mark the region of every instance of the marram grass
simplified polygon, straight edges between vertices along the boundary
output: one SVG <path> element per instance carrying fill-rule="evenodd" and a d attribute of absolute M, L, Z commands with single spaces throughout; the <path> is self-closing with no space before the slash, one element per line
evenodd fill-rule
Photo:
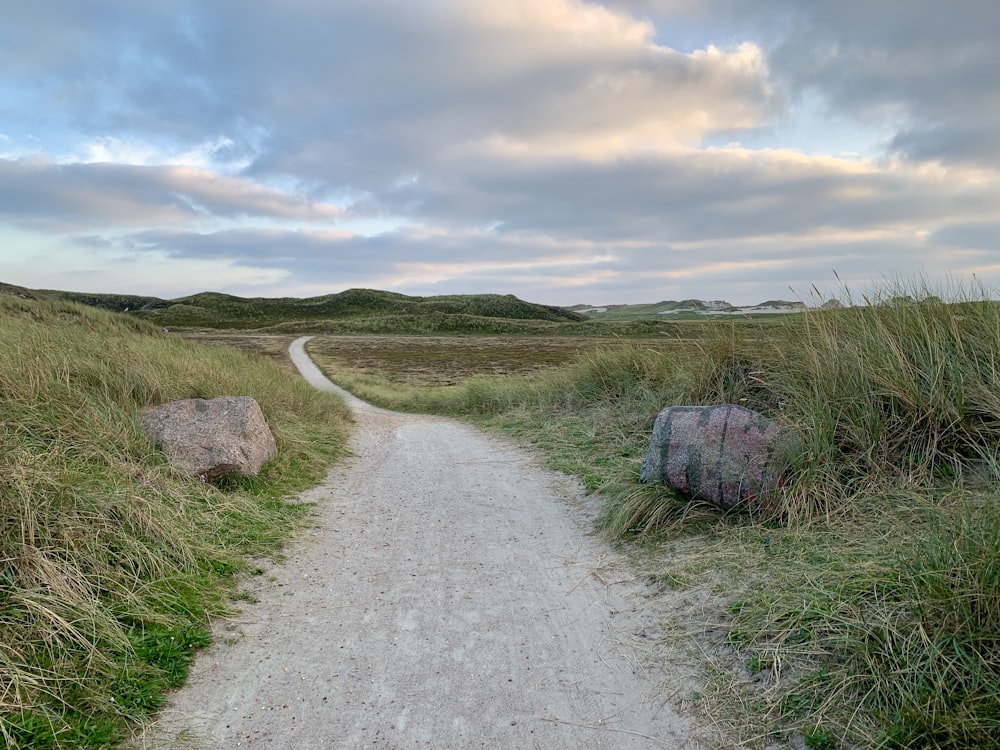
<path fill-rule="evenodd" d="M 264 360 L 238 352 L 192 345 L 147 324 L 69 303 L 41 302 L 0 294 L 0 723 L 0 740 L 10 748 L 76 748 L 116 746 L 162 701 L 162 692 L 183 682 L 192 653 L 208 642 L 207 615 L 223 611 L 245 554 L 272 554 L 306 511 L 281 497 L 317 478 L 342 449 L 349 417 L 338 400 L 318 392 Z M 213 486 L 176 475 L 139 429 L 136 415 L 140 408 L 174 399 L 248 394 L 258 400 L 276 437 L 281 455 L 258 477 Z"/>

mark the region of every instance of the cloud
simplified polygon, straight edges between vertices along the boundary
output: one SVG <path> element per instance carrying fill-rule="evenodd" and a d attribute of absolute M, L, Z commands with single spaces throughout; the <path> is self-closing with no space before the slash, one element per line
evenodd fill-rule
<path fill-rule="evenodd" d="M 7 229 L 0 225 L 0 243 L 5 249 L 0 255 L 0 279 L 33 288 L 148 295 L 171 298 L 211 289 L 228 288 L 236 292 L 258 296 L 261 289 L 269 289 L 281 284 L 288 274 L 280 268 L 261 268 L 220 259 L 190 259 L 180 263 L 162 253 L 140 250 L 103 237 L 72 237 L 59 242 L 33 232 Z"/>
<path fill-rule="evenodd" d="M 766 63 L 752 42 L 726 49 L 710 47 L 687 54 L 654 44 L 651 26 L 596 6 L 568 0 L 518 0 L 507 3 L 446 2 L 404 5 L 388 16 L 385 3 L 369 3 L 351 13 L 352 38 L 323 47 L 306 43 L 297 67 L 322 72 L 314 78 L 295 79 L 292 93 L 287 87 L 292 74 L 277 65 L 253 72 L 262 80 L 254 107 L 272 122 L 294 119 L 295 128 L 275 127 L 269 150 L 253 167 L 253 172 L 306 174 L 331 183 L 346 182 L 369 191 L 381 190 L 404 175 L 444 169 L 482 151 L 544 157 L 555 153 L 596 160 L 698 142 L 708 134 L 758 127 L 784 103 L 769 81 Z M 272 24 L 271 7 L 260 4 L 251 25 Z M 330 9 L 326 25 L 343 26 L 343 7 Z M 394 53 L 374 56 L 365 53 L 366 46 L 392 47 Z M 248 50 L 226 49 L 243 61 Z"/>
<path fill-rule="evenodd" d="M 107 163 L 58 164 L 41 157 L 0 161 L 0 220 L 12 225 L 48 231 L 65 232 L 110 225 L 125 227 L 184 224 L 214 218 L 230 219 L 249 216 L 261 220 L 292 220 L 304 222 L 328 222 L 341 216 L 341 209 L 330 204 L 312 202 L 305 197 L 263 187 L 245 179 L 223 176 L 208 170 L 182 166 L 141 166 Z"/>
<path fill-rule="evenodd" d="M 1000 219 L 990 221 L 948 223 L 930 235 L 929 241 L 937 245 L 951 247 L 976 250 L 983 250 L 998 254 L 997 258 L 1000 262 Z"/>
<path fill-rule="evenodd" d="M 357 204 L 357 211 L 413 212 L 432 223 L 456 227 L 497 225 L 500 232 L 534 232 L 560 237 L 586 237 L 595 242 L 665 241 L 674 243 L 716 240 L 720 238 L 811 235 L 841 230 L 870 231 L 908 227 L 915 232 L 957 217 L 975 219 L 995 214 L 1000 176 L 962 168 L 922 167 L 900 162 L 885 163 L 807 156 L 789 150 L 685 149 L 599 164 L 570 158 L 544 160 L 483 157 L 458 165 L 449 173 L 439 173 L 431 180 L 409 183 Z"/>
<path fill-rule="evenodd" d="M 996 40 L 1000 34 L 1000 6 L 993 0 L 956 0 L 947 4 L 934 0 L 847 0 L 791 3 L 779 0 L 609 0 L 610 7 L 655 19 L 667 32 L 676 25 L 694 30 L 696 36 L 709 25 L 714 36 L 753 40 L 760 46 L 772 80 L 793 102 L 808 99 L 824 101 L 826 120 L 848 121 L 887 132 L 882 143 L 872 145 L 908 159 L 1000 165 L 1000 149 L 995 135 L 1000 129 L 1000 99 L 997 95 L 996 70 L 998 65 Z"/>
<path fill-rule="evenodd" d="M 240 146 L 247 126 L 274 134 L 258 171 L 312 175 L 336 184 L 373 184 L 373 166 L 382 164 L 383 180 L 432 165 L 444 149 L 501 139 L 530 148 L 565 147 L 567 138 L 594 153 L 656 147 L 679 140 L 692 143 L 708 133 L 759 126 L 782 102 L 767 80 L 767 66 L 754 43 L 683 53 L 655 44 L 651 24 L 580 0 L 511 0 L 471 4 L 462 0 L 289 3 L 264 0 L 240 7 L 238 24 L 226 15 L 223 6 L 182 3 L 171 13 L 163 3 L 104 2 L 104 13 L 84 14 L 72 3 L 62 3 L 64 12 L 18 9 L 19 34 L 0 61 L 0 71 L 45 74 L 50 83 L 37 88 L 35 96 L 61 112 L 71 113 L 84 129 L 158 133 L 161 137 L 208 141 L 225 136 Z M 63 40 L 61 50 L 53 49 L 52 39 Z M 60 19 L 50 29 L 50 14 Z"/>
<path fill-rule="evenodd" d="M 545 289 L 543 298 L 558 304 L 693 297 L 722 297 L 747 305 L 773 296 L 808 298 L 813 283 L 834 282 L 834 271 L 854 290 L 863 290 L 872 278 L 893 278 L 895 269 L 903 268 L 932 277 L 944 277 L 973 262 L 979 268 L 986 262 L 982 256 L 945 252 L 925 234 L 919 235 L 907 226 L 895 228 L 778 234 L 764 237 L 732 236 L 683 243 L 660 239 L 606 244 L 579 238 L 483 230 L 463 233 L 440 229 L 402 230 L 372 237 L 327 230 L 244 229 L 205 233 L 178 231 L 139 232 L 114 241 L 115 246 L 185 260 L 224 262 L 235 268 L 280 270 L 283 286 L 275 293 L 323 294 L 353 286 L 393 289 L 413 294 L 502 290 L 530 298 Z"/>
<path fill-rule="evenodd" d="M 884 145 L 891 151 L 915 160 L 940 159 L 946 161 L 1000 165 L 1000 154 L 994 134 L 1000 125 L 1000 99 L 997 95 L 996 73 L 997 61 L 996 40 L 1000 34 L 1000 6 L 992 0 L 959 0 L 945 5 L 935 0 L 844 0 L 837 2 L 787 4 L 781 0 L 711 0 L 713 7 L 724 11 L 735 26 L 781 29 L 780 35 L 772 32 L 767 57 L 776 78 L 793 92 L 820 91 L 827 100 L 831 112 L 869 122 L 890 122 L 897 133 Z"/>

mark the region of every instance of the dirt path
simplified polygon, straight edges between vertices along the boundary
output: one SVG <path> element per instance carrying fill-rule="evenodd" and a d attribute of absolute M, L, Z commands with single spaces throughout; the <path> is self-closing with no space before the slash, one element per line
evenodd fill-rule
<path fill-rule="evenodd" d="M 637 606 L 642 590 L 607 546 L 589 533 L 593 518 L 575 483 L 545 470 L 528 454 L 456 421 L 382 411 L 346 394 L 359 424 L 350 446 L 353 454 L 307 497 L 319 502 L 317 526 L 290 548 L 288 561 L 260 577 L 259 604 L 248 605 L 218 643 L 198 658 L 189 684 L 174 696 L 158 725 L 160 741 L 198 748 L 535 748 L 693 748 L 688 721 L 656 697 L 658 675 L 641 670 L 639 656 L 627 643 L 642 637 L 643 617 Z M 290 349 L 303 375 L 319 387 L 336 389 L 307 358 L 301 338 Z"/>

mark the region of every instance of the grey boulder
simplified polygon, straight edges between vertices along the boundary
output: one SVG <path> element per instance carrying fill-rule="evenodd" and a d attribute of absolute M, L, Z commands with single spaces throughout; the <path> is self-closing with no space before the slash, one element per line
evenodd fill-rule
<path fill-rule="evenodd" d="M 668 407 L 660 412 L 655 421 L 648 449 L 639 475 L 642 483 L 662 481 L 684 494 L 707 501 L 724 509 L 752 506 L 780 487 L 795 453 L 801 450 L 801 441 L 797 434 L 774 421 L 738 405 L 726 404 L 714 406 L 686 406 Z"/>
<path fill-rule="evenodd" d="M 249 397 L 226 396 L 210 399 L 192 399 L 176 401 L 144 409 L 138 415 L 145 434 L 166 454 L 174 468 L 207 481 L 229 475 L 257 475 L 265 462 L 277 456 L 275 440 L 256 401 Z"/>

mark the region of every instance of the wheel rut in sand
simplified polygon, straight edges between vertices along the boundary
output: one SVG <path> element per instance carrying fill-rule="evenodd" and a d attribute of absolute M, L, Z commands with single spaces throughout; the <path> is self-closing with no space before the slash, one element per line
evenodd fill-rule
<path fill-rule="evenodd" d="M 316 526 L 290 547 L 287 561 L 261 577 L 257 603 L 247 607 L 215 645 L 198 656 L 188 685 L 175 693 L 151 733 L 169 745 L 184 740 L 184 747 L 339 748 L 694 748 L 691 722 L 658 696 L 660 675 L 645 670 L 625 637 L 642 628 L 641 586 L 607 545 L 590 533 L 593 518 L 576 482 L 544 469 L 526 452 L 453 420 L 382 411 L 346 394 L 359 423 L 350 444 L 352 456 L 335 467 L 325 482 L 303 496 L 318 503 Z M 303 375 L 319 388 L 336 389 L 307 357 L 301 338 L 289 350 Z"/>

